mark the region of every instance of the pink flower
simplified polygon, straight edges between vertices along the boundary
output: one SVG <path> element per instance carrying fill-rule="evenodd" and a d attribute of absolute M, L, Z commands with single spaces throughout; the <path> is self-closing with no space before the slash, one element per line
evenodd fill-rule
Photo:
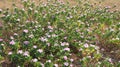
<path fill-rule="evenodd" d="M 82 51 L 84 49 L 80 48 L 79 51 Z"/>
<path fill-rule="evenodd" d="M 40 64 L 42 65 L 40 66 L 45 67 L 43 63 Z"/>
<path fill-rule="evenodd" d="M 73 64 L 70 64 L 70 67 L 73 67 Z"/>
<path fill-rule="evenodd" d="M 26 51 L 22 54 L 25 56 L 29 56 L 29 52 L 27 51 Z"/>
<path fill-rule="evenodd" d="M 50 43 L 47 43 L 48 46 L 50 46 Z"/>
<path fill-rule="evenodd" d="M 42 37 L 39 39 L 43 42 L 49 41 L 48 40 L 48 39 L 43 37 Z"/>
<path fill-rule="evenodd" d="M 70 48 L 66 47 L 65 49 L 64 47 L 64 51 L 70 51 Z"/>
<path fill-rule="evenodd" d="M 48 38 L 52 37 L 50 36 L 52 35 L 47 35 Z"/>
<path fill-rule="evenodd" d="M 70 64 L 67 62 L 65 62 L 64 65 L 67 66 Z"/>
<path fill-rule="evenodd" d="M 112 63 L 112 59 L 110 58 L 107 60 Z"/>
<path fill-rule="evenodd" d="M 27 45 L 31 42 L 27 41 L 22 42 L 26 45 Z"/>
<path fill-rule="evenodd" d="M 0 42 L 2 42 L 4 40 L 0 38 Z"/>
<path fill-rule="evenodd" d="M 49 30 L 49 32 L 53 32 L 53 30 Z"/>
<path fill-rule="evenodd" d="M 63 60 L 67 60 L 67 56 L 62 57 L 65 59 Z"/>
<path fill-rule="evenodd" d="M 63 46 L 67 45 L 68 47 L 69 43 L 65 42 L 62 43 L 61 41 L 61 46 Z"/>
<path fill-rule="evenodd" d="M 60 44 L 62 45 L 60 46 L 65 46 L 65 42 L 64 42 Z"/>
<path fill-rule="evenodd" d="M 90 46 L 87 44 L 88 43 L 84 44 L 84 47 L 88 48 Z"/>
<path fill-rule="evenodd" d="M 68 37 L 64 37 L 65 41 L 67 38 Z"/>
<path fill-rule="evenodd" d="M 52 26 L 48 26 L 49 29 L 53 29 Z"/>
<path fill-rule="evenodd" d="M 26 29 L 24 30 L 23 31 L 23 32 L 28 33 L 28 30 Z"/>
<path fill-rule="evenodd" d="M 14 45 L 15 44 L 14 40 L 13 40 L 9 42 L 9 44 Z"/>

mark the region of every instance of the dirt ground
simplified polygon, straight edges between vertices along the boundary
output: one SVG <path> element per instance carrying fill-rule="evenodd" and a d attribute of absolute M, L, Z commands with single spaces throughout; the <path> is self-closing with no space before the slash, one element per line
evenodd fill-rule
<path fill-rule="evenodd" d="M 95 4 L 96 3 L 95 7 L 96 6 L 100 5 L 103 6 L 112 6 L 116 5 L 116 8 L 113 9 L 117 9 L 120 10 L 120 6 L 119 8 L 120 4 L 120 0 L 88 0 L 90 3 Z M 17 4 L 17 6 L 21 7 L 21 3 L 19 2 L 22 0 L 0 0 L 0 8 L 11 8 L 13 3 Z M 69 1 L 71 5 L 75 5 L 76 4 L 76 0 L 57 0 L 60 1 L 65 2 Z M 46 0 L 31 0 L 37 2 L 41 1 L 42 2 L 46 2 Z"/>

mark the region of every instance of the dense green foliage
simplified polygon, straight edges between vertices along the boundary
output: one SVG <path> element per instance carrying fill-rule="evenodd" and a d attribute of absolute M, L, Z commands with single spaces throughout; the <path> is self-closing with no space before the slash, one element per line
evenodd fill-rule
<path fill-rule="evenodd" d="M 23 8 L 19 8 L 15 7 L 11 10 L 7 9 L 0 12 L 2 16 L 1 17 L 2 22 L 3 20 L 3 25 L 0 36 L 1 37 L 0 42 L 0 62 L 4 61 L 9 64 L 10 63 L 14 63 L 17 65 L 15 66 L 25 67 L 30 65 L 32 67 L 40 67 L 44 66 L 47 67 L 119 67 L 120 65 L 120 16 L 120 12 L 118 11 L 109 11 L 110 8 L 94 8 L 88 3 L 84 3 L 83 5 L 80 1 L 79 4 L 74 6 L 70 6 L 69 3 L 66 4 L 58 2 L 54 2 L 48 1 L 48 3 L 39 3 L 39 6 L 34 3 L 29 1 L 22 1 L 23 5 Z"/>

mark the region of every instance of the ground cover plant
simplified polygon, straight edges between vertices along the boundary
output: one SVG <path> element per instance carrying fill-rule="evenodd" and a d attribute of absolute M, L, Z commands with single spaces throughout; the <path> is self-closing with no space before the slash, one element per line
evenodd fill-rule
<path fill-rule="evenodd" d="M 119 33 L 120 27 L 120 12 L 116 10 L 114 11 L 109 11 L 110 7 L 101 8 L 99 7 L 93 8 L 93 5 L 89 4 L 88 2 L 78 1 L 78 4 L 74 6 L 70 6 L 69 3 L 65 4 L 63 2 L 53 1 L 49 1 L 45 3 L 40 2 L 38 5 L 33 2 L 29 0 L 22 0 L 23 8 L 19 8 L 14 5 L 14 8 L 9 10 L 9 9 L 0 10 L 1 16 L 0 20 L 2 21 L 2 26 L 0 32 L 1 32 L 0 37 L 0 62 L 1 66 L 6 67 L 119 67 L 120 65 L 120 31 Z"/>

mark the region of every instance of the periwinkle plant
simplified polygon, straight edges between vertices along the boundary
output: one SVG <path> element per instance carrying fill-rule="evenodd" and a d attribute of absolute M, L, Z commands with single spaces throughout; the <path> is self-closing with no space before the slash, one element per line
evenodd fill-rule
<path fill-rule="evenodd" d="M 2 16 L 1 18 L 3 22 L 3 27 L 2 31 L 7 33 L 1 35 L 7 35 L 5 36 L 0 36 L 0 45 L 0 61 L 1 59 L 10 63 L 13 63 L 17 65 L 15 66 L 20 66 L 25 67 L 27 63 L 27 66 L 36 67 L 42 67 L 40 66 L 51 67 L 55 66 L 64 67 L 68 67 L 77 66 L 75 67 L 82 66 L 105 66 L 114 65 L 118 63 L 119 63 L 117 59 L 119 59 L 119 56 L 118 58 L 114 58 L 110 56 L 106 56 L 111 58 L 112 59 L 116 60 L 114 64 L 112 60 L 105 59 L 104 52 L 102 55 L 101 51 L 111 51 L 106 49 L 113 47 L 114 46 L 119 53 L 119 46 L 118 48 L 120 36 L 119 38 L 120 33 L 118 32 L 119 26 L 119 20 L 117 20 L 119 17 L 119 12 L 110 12 L 105 8 L 94 8 L 95 10 L 91 7 L 91 5 L 87 3 L 83 4 L 78 4 L 74 6 L 70 6 L 70 4 L 65 4 L 54 1 L 49 1 L 48 3 L 44 4 L 40 2 L 39 5 L 36 4 L 29 0 L 28 1 L 26 0 L 27 1 L 22 1 L 23 5 L 23 7 L 21 8 L 15 7 L 14 6 L 13 11 L 7 10 L 2 10 Z M 111 50 L 115 51 L 114 49 Z M 105 62 L 106 64 L 102 63 Z"/>

